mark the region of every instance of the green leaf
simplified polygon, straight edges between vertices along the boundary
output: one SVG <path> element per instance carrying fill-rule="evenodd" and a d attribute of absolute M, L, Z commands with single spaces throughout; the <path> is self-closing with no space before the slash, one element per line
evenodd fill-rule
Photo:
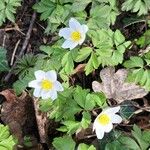
<path fill-rule="evenodd" d="M 114 141 L 110 143 L 106 144 L 105 150 L 121 150 L 119 149 L 124 150 L 129 150 L 127 148 L 123 146 L 120 142 L 116 140 L 117 141 Z"/>
<path fill-rule="evenodd" d="M 87 59 L 87 57 L 91 54 L 92 50 L 93 49 L 89 47 L 85 47 L 81 49 L 80 50 L 78 53 L 78 55 L 75 60 L 76 62 L 80 62 L 86 59 Z"/>
<path fill-rule="evenodd" d="M 129 137 L 122 137 L 118 140 L 124 145 L 126 146 L 124 147 L 134 150 L 141 150 L 137 143 L 131 138 Z"/>
<path fill-rule="evenodd" d="M 90 2 L 92 2 L 92 0 L 85 0 L 87 1 L 79 0 L 75 0 L 71 8 L 72 12 L 78 12 L 83 11 Z"/>
<path fill-rule="evenodd" d="M 144 150 L 148 148 L 149 144 L 150 143 L 146 143 L 142 138 L 142 132 L 140 128 L 136 125 L 135 126 L 134 124 L 133 129 L 131 132 L 132 134 L 139 144 L 142 150 Z"/>
<path fill-rule="evenodd" d="M 52 50 L 51 46 L 46 46 L 42 45 L 41 47 L 40 45 L 40 50 L 44 52 L 49 55 L 51 55 L 53 52 L 53 48 Z"/>
<path fill-rule="evenodd" d="M 81 125 L 84 129 L 88 128 L 88 127 L 91 122 L 91 116 L 89 112 L 85 112 L 85 110 L 82 114 L 83 116 L 81 121 Z"/>
<path fill-rule="evenodd" d="M 95 53 L 93 52 L 91 55 L 91 56 L 85 68 L 85 74 L 87 75 L 93 71 L 93 70 L 98 68 L 99 66 L 98 59 Z"/>
<path fill-rule="evenodd" d="M 143 0 L 145 1 L 139 0 L 126 0 L 122 5 L 122 10 L 125 11 L 130 11 L 131 10 L 133 12 L 137 12 L 139 16 L 147 14 L 149 9 L 150 9 L 150 4 L 149 0 Z"/>
<path fill-rule="evenodd" d="M 94 100 L 96 104 L 101 107 L 106 101 L 106 96 L 102 93 L 98 92 L 98 93 L 93 92 L 95 93 L 90 94 L 93 100 L 93 102 Z"/>
<path fill-rule="evenodd" d="M 96 105 L 95 102 L 92 97 L 92 94 L 88 93 L 90 94 L 87 94 L 84 108 L 86 110 L 92 110 L 95 106 Z"/>
<path fill-rule="evenodd" d="M 8 71 L 9 69 L 6 57 L 6 49 L 5 49 L 1 47 L 0 48 L 0 71 Z"/>
<path fill-rule="evenodd" d="M 96 150 L 96 148 L 92 145 L 90 146 L 83 143 L 79 144 L 79 145 L 77 149 L 78 150 Z"/>
<path fill-rule="evenodd" d="M 14 139 L 10 134 L 8 126 L 3 126 L 5 125 L 0 124 L 0 132 L 1 130 L 0 135 L 0 149 L 3 150 L 12 150 L 14 146 L 16 143 Z"/>
<path fill-rule="evenodd" d="M 125 67 L 127 68 L 131 68 L 138 67 L 143 68 L 144 63 L 142 59 L 142 58 L 135 56 L 131 57 L 130 56 L 130 60 L 127 60 L 124 64 Z"/>
<path fill-rule="evenodd" d="M 136 110 L 136 109 L 132 102 L 130 101 L 123 101 L 125 102 L 121 103 L 121 107 L 120 112 L 121 117 L 125 118 L 127 120 L 131 118 L 129 117 L 133 117 L 132 116 Z"/>
<path fill-rule="evenodd" d="M 80 126 L 80 122 L 74 121 L 70 121 L 72 120 L 68 121 L 70 120 L 62 122 L 63 126 L 64 124 L 66 129 L 65 133 L 67 131 L 68 134 L 74 134 L 76 131 Z M 56 130 L 62 131 L 62 127 L 60 128 L 59 128 Z"/>
<path fill-rule="evenodd" d="M 52 143 L 54 147 L 58 150 L 74 150 L 75 148 L 75 143 L 72 138 L 68 136 L 63 136 L 65 137 L 59 137 L 54 139 L 53 143 Z"/>
<path fill-rule="evenodd" d="M 146 131 L 143 131 L 142 135 L 142 139 L 150 144 L 150 131 L 148 130 L 144 130 Z"/>
<path fill-rule="evenodd" d="M 15 16 L 14 15 L 16 12 L 17 7 L 21 6 L 21 1 L 23 0 L 13 0 L 7 1 L 9 0 L 4 0 L 0 2 L 0 26 L 7 20 L 5 19 L 11 20 L 9 21 L 15 22 Z"/>
<path fill-rule="evenodd" d="M 74 99 L 77 103 L 79 105 L 83 108 L 85 107 L 85 103 L 87 94 L 88 94 L 89 90 L 85 89 L 83 89 L 79 86 L 77 86 L 73 95 Z"/>
<path fill-rule="evenodd" d="M 67 52 L 62 59 L 62 62 L 61 63 L 64 68 L 65 71 L 68 75 L 72 73 L 74 68 L 74 63 L 71 52 Z"/>
<path fill-rule="evenodd" d="M 114 33 L 114 42 L 116 46 L 117 46 L 121 44 L 125 41 L 125 38 L 119 30 L 116 30 Z"/>

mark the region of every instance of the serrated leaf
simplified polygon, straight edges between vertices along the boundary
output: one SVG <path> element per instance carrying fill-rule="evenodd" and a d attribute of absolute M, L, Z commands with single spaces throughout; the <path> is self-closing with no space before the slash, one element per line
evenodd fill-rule
<path fill-rule="evenodd" d="M 124 64 L 125 67 L 128 68 L 140 67 L 141 69 L 143 67 L 144 63 L 142 59 L 142 58 L 135 56 L 133 56 L 129 59 L 131 60 L 126 61 Z"/>
<path fill-rule="evenodd" d="M 140 150 L 140 147 L 138 145 L 132 138 L 128 137 L 121 137 L 119 140 L 122 144 L 126 146 L 127 148 L 135 150 Z"/>
<path fill-rule="evenodd" d="M 92 50 L 93 49 L 89 47 L 85 47 L 81 49 L 80 50 L 78 53 L 78 55 L 75 60 L 76 62 L 80 62 L 84 60 L 91 54 Z"/>
<path fill-rule="evenodd" d="M 88 127 L 91 122 L 91 116 L 89 112 L 85 112 L 85 111 L 82 113 L 83 117 L 82 115 L 81 125 L 84 129 L 88 128 Z"/>
<path fill-rule="evenodd" d="M 78 150 L 96 150 L 96 148 L 92 145 L 90 146 L 83 143 L 79 144 L 79 145 L 77 149 Z"/>
<path fill-rule="evenodd" d="M 85 0 L 87 1 L 79 0 L 75 0 L 71 8 L 73 12 L 78 12 L 83 11 L 90 2 L 92 2 L 92 0 Z"/>
<path fill-rule="evenodd" d="M 10 134 L 8 126 L 3 126 L 5 125 L 0 124 L 0 132 L 1 130 L 0 137 L 0 149 L 3 150 L 12 150 L 14 147 L 16 143 L 14 139 Z"/>
<path fill-rule="evenodd" d="M 125 38 L 119 30 L 116 30 L 114 33 L 114 41 L 116 46 L 120 45 L 121 44 L 125 41 Z"/>
<path fill-rule="evenodd" d="M 65 137 L 59 137 L 54 139 L 53 143 L 52 143 L 54 147 L 58 150 L 68 150 L 66 149 L 70 150 L 74 150 L 75 148 L 75 143 L 72 138 L 68 136 L 63 136 Z"/>
<path fill-rule="evenodd" d="M 92 110 L 95 106 L 96 105 L 94 100 L 92 98 L 92 94 L 88 93 L 90 94 L 87 94 L 84 108 L 86 110 Z"/>

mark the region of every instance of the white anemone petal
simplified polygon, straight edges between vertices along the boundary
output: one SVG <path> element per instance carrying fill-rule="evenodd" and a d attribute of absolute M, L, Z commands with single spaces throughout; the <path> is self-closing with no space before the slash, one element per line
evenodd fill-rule
<path fill-rule="evenodd" d="M 64 49 L 69 48 L 71 49 L 69 50 L 71 50 L 77 46 L 79 44 L 76 42 L 74 42 L 70 40 L 67 40 L 63 43 L 62 48 L 66 48 Z"/>
<path fill-rule="evenodd" d="M 65 38 L 65 39 L 69 39 L 71 35 L 72 31 L 70 28 L 62 28 L 64 29 L 60 29 L 59 34 L 59 36 L 61 36 Z"/>
<path fill-rule="evenodd" d="M 33 94 L 35 97 L 40 97 L 41 95 L 41 89 L 39 88 L 35 88 Z"/>
<path fill-rule="evenodd" d="M 55 81 L 57 82 L 54 82 L 54 86 L 57 92 L 58 91 L 63 91 L 64 89 L 60 82 L 59 81 Z"/>
<path fill-rule="evenodd" d="M 48 78 L 49 80 L 54 82 L 55 81 L 57 80 L 57 75 L 55 71 L 53 70 L 46 72 L 46 76 L 45 74 L 47 80 Z"/>
<path fill-rule="evenodd" d="M 111 117 L 111 122 L 114 123 L 121 123 L 122 122 L 122 118 L 118 115 L 116 114 Z"/>
<path fill-rule="evenodd" d="M 106 113 L 109 114 L 114 114 L 118 112 L 119 112 L 120 108 L 120 106 L 116 106 L 118 107 L 109 108 L 103 111 Z"/>
<path fill-rule="evenodd" d="M 39 71 L 35 71 L 35 73 L 34 73 L 37 80 L 43 80 L 41 79 L 45 78 L 45 72 L 41 70 L 37 70 Z"/>
<path fill-rule="evenodd" d="M 40 88 L 39 82 L 36 80 L 32 80 L 34 81 L 30 81 L 28 84 L 29 87 L 36 88 Z"/>
<path fill-rule="evenodd" d="M 95 130 L 96 134 L 96 135 L 98 139 L 102 139 L 104 136 L 104 131 L 99 128 L 96 128 L 96 132 Z"/>
<path fill-rule="evenodd" d="M 80 30 L 82 26 L 80 24 L 76 19 L 72 18 L 69 20 L 69 27 L 74 30 L 77 31 L 79 31 Z"/>
<path fill-rule="evenodd" d="M 50 98 L 50 96 L 49 91 L 42 90 L 41 93 L 41 95 L 42 99 L 46 99 Z"/>
<path fill-rule="evenodd" d="M 57 99 L 57 91 L 56 90 L 52 90 L 50 91 L 49 92 L 50 98 L 53 100 Z"/>
<path fill-rule="evenodd" d="M 82 25 L 83 34 L 84 32 L 85 34 L 88 30 L 88 26 L 86 25 Z"/>
<path fill-rule="evenodd" d="M 79 46 L 80 45 L 84 42 L 85 38 L 85 33 L 84 35 L 83 33 L 82 38 L 79 42 Z"/>
<path fill-rule="evenodd" d="M 113 127 L 112 123 L 107 124 L 109 125 L 103 126 L 103 128 L 104 132 L 108 133 L 109 132 L 113 129 Z"/>

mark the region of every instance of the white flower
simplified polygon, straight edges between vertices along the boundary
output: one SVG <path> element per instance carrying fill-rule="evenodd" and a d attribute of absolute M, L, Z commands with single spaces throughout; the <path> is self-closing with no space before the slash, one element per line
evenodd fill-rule
<path fill-rule="evenodd" d="M 69 21 L 69 28 L 67 28 L 67 27 L 60 30 L 59 32 L 59 36 L 63 37 L 65 37 L 63 38 L 67 40 L 63 43 L 62 48 L 70 48 L 70 50 L 74 48 L 79 44 L 80 45 L 84 42 L 85 38 L 86 35 L 85 35 L 88 30 L 88 26 L 83 24 L 82 26 L 76 19 L 72 18 Z"/>
<path fill-rule="evenodd" d="M 35 74 L 34 72 L 36 79 L 37 80 L 34 80 L 30 82 L 29 82 L 28 86 L 34 88 L 35 88 L 33 94 L 36 97 L 42 97 L 42 99 L 46 99 L 51 98 L 53 100 L 55 100 L 57 97 L 57 91 L 63 91 L 63 88 L 60 82 L 57 81 L 57 75 L 55 71 L 53 70 L 46 72 L 45 72 L 41 70 L 37 70 L 39 71 L 35 71 Z"/>
<path fill-rule="evenodd" d="M 105 131 L 107 133 L 111 131 L 113 128 L 113 123 L 120 123 L 122 122 L 122 118 L 118 115 L 116 113 L 120 110 L 120 106 L 112 108 L 108 108 L 102 111 L 97 117 L 94 122 L 93 126 L 93 130 L 95 130 L 96 134 L 98 139 L 102 139 L 104 135 Z"/>

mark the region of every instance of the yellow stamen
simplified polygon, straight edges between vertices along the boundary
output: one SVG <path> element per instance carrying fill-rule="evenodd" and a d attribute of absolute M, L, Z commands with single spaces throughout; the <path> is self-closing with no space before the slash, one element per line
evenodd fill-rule
<path fill-rule="evenodd" d="M 105 125 L 109 124 L 110 120 L 110 118 L 107 114 L 103 114 L 98 117 L 98 121 L 101 125 Z"/>
<path fill-rule="evenodd" d="M 81 33 L 77 31 L 75 31 L 71 33 L 71 39 L 76 42 L 77 40 L 78 42 L 81 38 Z"/>
<path fill-rule="evenodd" d="M 53 88 L 53 83 L 50 81 L 46 79 L 44 80 L 42 80 L 41 85 L 42 89 L 47 90 L 49 90 Z"/>

